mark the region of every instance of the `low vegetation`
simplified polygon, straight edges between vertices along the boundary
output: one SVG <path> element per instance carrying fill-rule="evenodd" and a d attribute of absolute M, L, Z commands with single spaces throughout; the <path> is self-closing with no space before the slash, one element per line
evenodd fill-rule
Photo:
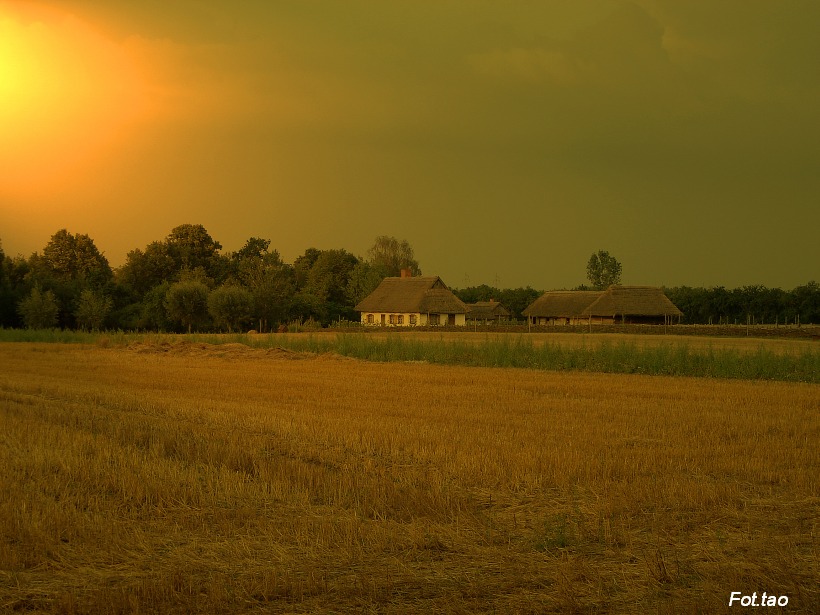
<path fill-rule="evenodd" d="M 285 335 L 268 341 L 254 335 L 256 348 L 227 339 L 222 345 L 164 339 L 97 340 L 97 345 L 24 343 L 0 344 L 0 597 L 0 611 L 58 613 L 382 612 L 386 613 L 711 612 L 726 610 L 731 591 L 789 596 L 789 612 L 818 612 L 817 530 L 820 417 L 816 384 L 451 366 L 401 362 L 379 363 L 285 349 Z M 369 342 L 355 337 L 290 336 L 306 345 L 355 347 Z M 369 341 L 392 359 L 411 350 L 407 341 Z"/>
<path fill-rule="evenodd" d="M 761 345 L 752 353 L 718 347 L 695 349 L 684 343 L 653 346 L 642 346 L 632 342 L 606 340 L 601 343 L 577 346 L 555 343 L 537 344 L 525 336 L 502 336 L 486 339 L 478 344 L 454 339 L 433 342 L 410 337 L 388 336 L 380 340 L 364 335 L 339 335 L 333 350 L 346 356 L 379 361 L 423 361 L 434 363 L 488 367 L 511 367 L 547 370 L 574 370 L 613 373 L 641 373 L 645 374 L 818 382 L 820 378 L 820 349 L 808 348 L 797 354 L 776 353 Z"/>
<path fill-rule="evenodd" d="M 387 333 L 314 333 L 299 335 L 221 335 L 205 334 L 184 336 L 155 334 L 89 334 L 71 331 L 0 330 L 0 340 L 89 343 L 120 345 L 143 341 L 172 343 L 181 339 L 210 344 L 240 343 L 259 348 L 280 348 L 317 353 L 331 352 L 350 357 L 378 362 L 415 361 L 451 365 L 528 368 L 541 370 L 578 371 L 793 381 L 819 383 L 820 379 L 820 349 L 813 341 L 772 340 L 734 341 L 679 337 L 598 335 L 585 336 L 552 334 L 537 336 L 518 334 L 475 335 L 467 333 L 439 334 Z"/>

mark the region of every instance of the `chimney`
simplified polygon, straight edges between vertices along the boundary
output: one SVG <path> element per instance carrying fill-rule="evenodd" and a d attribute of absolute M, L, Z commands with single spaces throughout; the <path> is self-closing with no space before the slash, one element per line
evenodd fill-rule
<path fill-rule="evenodd" d="M 405 269 L 401 269 L 401 278 L 408 278 L 412 277 L 412 270 L 408 268 L 403 268 Z"/>

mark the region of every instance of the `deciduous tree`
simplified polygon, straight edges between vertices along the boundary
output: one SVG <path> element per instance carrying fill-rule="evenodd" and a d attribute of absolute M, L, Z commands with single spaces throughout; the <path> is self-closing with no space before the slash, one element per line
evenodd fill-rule
<path fill-rule="evenodd" d="M 204 268 L 210 278 L 219 279 L 218 270 L 221 265 L 219 261 L 219 252 L 222 247 L 220 243 L 214 240 L 202 225 L 185 224 L 173 228 L 166 240 L 169 253 L 176 265 L 176 270 Z"/>
<path fill-rule="evenodd" d="M 165 281 L 170 281 L 178 270 L 174 259 L 171 255 L 167 244 L 163 242 L 151 242 L 144 250 L 136 249 L 131 251 L 127 254 L 125 264 L 116 271 L 116 279 L 126 290 L 134 301 L 140 301 L 149 290 Z"/>
<path fill-rule="evenodd" d="M 235 329 L 241 329 L 242 325 L 246 323 L 250 316 L 252 301 L 252 294 L 247 290 L 239 286 L 222 286 L 212 291 L 208 296 L 207 305 L 208 311 L 214 322 L 219 327 L 226 328 L 230 333 Z"/>
<path fill-rule="evenodd" d="M 251 292 L 252 300 L 251 314 L 254 320 L 259 322 L 260 332 L 286 320 L 290 310 L 292 297 L 294 293 L 294 274 L 293 267 L 282 262 L 278 251 L 269 249 L 270 241 L 258 238 L 250 238 L 241 250 L 231 255 L 233 277 Z"/>
<path fill-rule="evenodd" d="M 166 298 L 171 286 L 170 282 L 164 281 L 153 288 L 146 293 L 140 305 L 140 315 L 138 321 L 138 328 L 157 331 L 164 331 L 172 329 L 174 323 L 169 317 L 166 307 Z"/>
<path fill-rule="evenodd" d="M 75 315 L 77 324 L 80 328 L 92 330 L 99 330 L 103 325 L 106 318 L 112 307 L 113 303 L 110 298 L 89 289 L 81 291 Z"/>
<path fill-rule="evenodd" d="M 0 263 L 3 281 L 0 285 L 0 326 L 7 327 L 17 327 L 22 324 L 21 317 L 18 310 L 18 306 L 21 300 L 30 293 L 30 287 L 28 280 L 30 268 L 28 260 L 19 255 L 12 258 L 6 255 Z"/>
<path fill-rule="evenodd" d="M 477 286 L 469 286 L 463 289 L 453 289 L 453 291 L 464 303 L 475 303 L 481 301 L 488 301 L 492 299 L 500 301 L 502 291 L 495 287 L 491 287 L 485 284 Z M 509 288 L 503 292 L 511 292 Z"/>
<path fill-rule="evenodd" d="M 236 252 L 231 254 L 231 260 L 236 261 L 242 261 L 251 258 L 262 258 L 268 253 L 271 240 L 255 237 L 251 237 L 246 242 L 242 248 Z"/>
<path fill-rule="evenodd" d="M 503 289 L 497 299 L 510 310 L 514 319 L 518 319 L 522 318 L 521 312 L 534 301 L 544 293 L 528 286 L 511 289 Z"/>
<path fill-rule="evenodd" d="M 587 277 L 594 288 L 602 290 L 613 284 L 619 284 L 621 279 L 622 266 L 617 260 L 606 251 L 601 250 L 591 255 L 587 265 Z"/>
<path fill-rule="evenodd" d="M 94 288 L 100 288 L 111 279 L 112 273 L 109 263 L 102 253 L 98 250 L 92 239 L 87 234 L 72 234 L 64 228 L 53 235 L 43 250 L 42 261 L 56 278 L 63 281 L 81 278 Z"/>
<path fill-rule="evenodd" d="M 337 250 L 326 250 L 321 253 L 314 263 L 309 272 L 306 287 L 307 291 L 316 296 L 319 300 L 324 302 L 345 303 L 346 297 L 346 290 L 352 270 L 358 262 L 357 257 L 343 249 Z"/>
<path fill-rule="evenodd" d="M 320 306 L 319 318 L 324 325 L 340 317 L 353 318 L 355 314 L 348 301 L 347 292 L 351 272 L 359 261 L 354 255 L 342 249 L 322 251 L 315 261 L 309 272 L 307 283 L 303 290 L 303 294 L 313 297 L 315 301 L 307 300 L 307 303 Z"/>
<path fill-rule="evenodd" d="M 16 301 L 10 279 L 9 271 L 11 267 L 11 259 L 7 258 L 3 250 L 1 240 L 0 242 L 0 327 L 5 327 L 14 326 Z"/>
<path fill-rule="evenodd" d="M 351 270 L 346 291 L 348 301 L 351 306 L 355 306 L 375 290 L 385 277 L 389 277 L 386 269 L 383 265 L 360 260 Z"/>
<path fill-rule="evenodd" d="M 70 233 L 65 229 L 61 229 L 51 237 L 41 253 L 33 253 L 28 260 L 28 272 L 26 276 L 27 293 L 32 287 L 37 286 L 42 290 L 51 290 L 58 305 L 58 326 L 72 328 L 76 326 L 75 313 L 82 290 L 90 289 L 99 292 L 110 292 L 113 278 L 113 273 L 107 260 L 88 235 Z"/>
<path fill-rule="evenodd" d="M 181 323 L 190 333 L 193 326 L 201 323 L 207 315 L 208 288 L 204 283 L 192 280 L 172 284 L 166 293 L 165 306 L 171 320 Z"/>
<path fill-rule="evenodd" d="M 57 301 L 53 292 L 49 290 L 45 291 L 41 291 L 39 287 L 34 287 L 28 296 L 21 301 L 18 307 L 18 310 L 27 328 L 34 329 L 44 329 L 56 326 L 59 309 Z"/>
<path fill-rule="evenodd" d="M 422 274 L 418 263 L 415 259 L 413 249 L 407 240 L 399 240 L 394 237 L 385 235 L 376 237 L 374 244 L 368 251 L 368 259 L 371 264 L 380 266 L 387 272 L 387 276 L 399 276 L 402 269 L 410 269 L 414 277 Z"/>
<path fill-rule="evenodd" d="M 307 248 L 302 256 L 297 257 L 293 264 L 294 274 L 294 279 L 297 290 L 301 290 L 307 283 L 310 271 L 317 259 L 321 255 L 322 251 L 315 248 Z"/>
<path fill-rule="evenodd" d="M 791 294 L 791 308 L 794 314 L 792 321 L 799 317 L 800 323 L 820 323 L 820 284 L 814 281 L 810 281 L 805 285 L 799 286 L 794 289 Z"/>

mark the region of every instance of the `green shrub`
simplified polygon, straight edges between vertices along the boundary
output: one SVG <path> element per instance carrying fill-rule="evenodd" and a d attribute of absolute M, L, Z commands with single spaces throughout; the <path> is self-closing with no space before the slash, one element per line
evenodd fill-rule
<path fill-rule="evenodd" d="M 18 311 L 24 322 L 26 327 L 30 329 L 48 329 L 56 326 L 59 310 L 56 298 L 53 292 L 50 290 L 43 292 L 38 287 L 34 287 L 27 297 L 20 301 L 18 307 Z"/>

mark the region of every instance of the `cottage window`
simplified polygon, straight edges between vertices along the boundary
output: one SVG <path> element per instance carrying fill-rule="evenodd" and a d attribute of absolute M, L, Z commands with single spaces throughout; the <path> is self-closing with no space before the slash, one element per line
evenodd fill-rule
<path fill-rule="evenodd" d="M 404 316 L 402 315 L 398 315 L 397 318 L 397 324 L 399 325 L 403 325 L 404 323 Z"/>
<path fill-rule="evenodd" d="M 440 324 L 440 315 L 438 314 L 430 314 L 429 317 L 429 324 L 433 326 L 436 326 Z"/>
<path fill-rule="evenodd" d="M 410 315 L 409 318 L 409 323 L 411 326 L 415 326 L 417 323 L 417 319 L 416 315 Z"/>
<path fill-rule="evenodd" d="M 367 314 L 367 323 L 369 324 L 373 324 L 375 319 L 374 318 L 374 314 Z"/>
<path fill-rule="evenodd" d="M 389 317 L 389 324 L 394 325 L 396 324 L 396 315 L 394 314 L 390 314 Z"/>

